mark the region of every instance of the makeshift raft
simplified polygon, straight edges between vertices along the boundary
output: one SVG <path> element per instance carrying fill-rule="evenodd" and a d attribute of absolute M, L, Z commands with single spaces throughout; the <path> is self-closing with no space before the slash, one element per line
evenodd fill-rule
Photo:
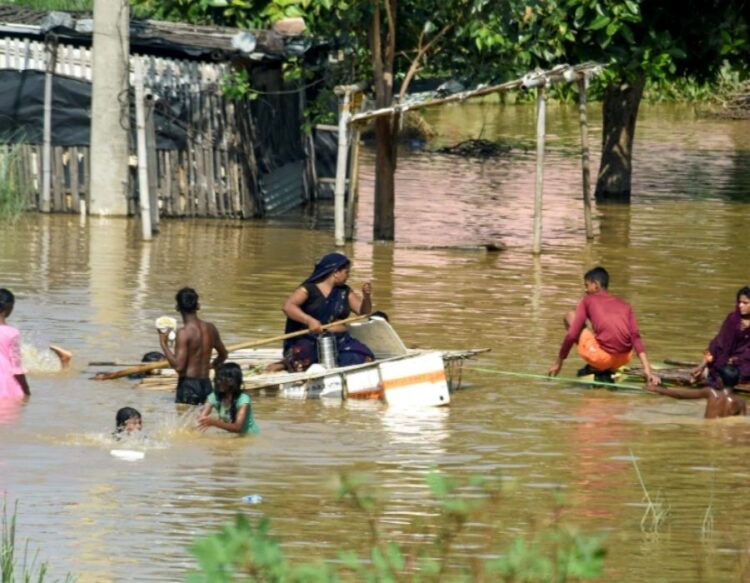
<path fill-rule="evenodd" d="M 691 375 L 692 370 L 698 366 L 698 362 L 694 363 L 672 359 L 668 359 L 660 363 L 655 363 L 652 367 L 654 371 L 662 380 L 667 385 L 672 385 L 699 388 L 709 386 L 704 382 L 694 382 Z M 646 376 L 642 367 L 630 367 L 623 370 L 620 377 L 627 382 L 646 382 Z M 735 391 L 741 392 L 750 393 L 750 384 L 740 384 L 735 387 Z"/>
<path fill-rule="evenodd" d="M 442 406 L 450 403 L 450 393 L 460 388 L 464 361 L 490 349 L 450 350 L 408 349 L 394 329 L 385 319 L 373 317 L 367 320 L 350 323 L 347 327 L 351 335 L 367 345 L 377 357 L 375 361 L 358 365 L 325 369 L 320 365 L 314 365 L 304 372 L 295 373 L 283 372 L 262 373 L 268 365 L 280 362 L 282 358 L 282 349 L 254 349 L 238 351 L 230 354 L 229 361 L 236 362 L 242 367 L 246 390 L 256 392 L 277 392 L 284 397 L 297 398 L 381 399 L 390 405 L 404 406 Z M 138 388 L 160 390 L 175 390 L 177 381 L 176 372 L 166 368 L 161 374 L 145 376 L 138 384 Z"/>

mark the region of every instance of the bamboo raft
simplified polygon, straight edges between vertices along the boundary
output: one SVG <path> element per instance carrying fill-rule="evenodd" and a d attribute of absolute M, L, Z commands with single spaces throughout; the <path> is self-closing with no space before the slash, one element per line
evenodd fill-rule
<path fill-rule="evenodd" d="M 269 365 L 279 363 L 282 358 L 282 348 L 254 348 L 237 350 L 230 353 L 227 361 L 236 363 L 242 368 L 246 391 L 281 391 L 295 397 L 335 396 L 336 391 L 329 388 L 333 385 L 339 387 L 338 393 L 349 398 L 373 398 L 369 393 L 378 393 L 382 396 L 382 384 L 387 382 L 388 369 L 398 368 L 402 377 L 421 382 L 439 369 L 445 391 L 454 391 L 461 387 L 464 361 L 490 349 L 449 350 L 408 349 L 388 322 L 379 318 L 372 318 L 368 321 L 349 324 L 349 332 L 372 349 L 376 357 L 375 361 L 352 366 L 327 369 L 316 367 L 305 372 L 291 373 L 284 371 L 267 372 Z M 178 375 L 172 368 L 162 368 L 140 378 L 134 388 L 146 390 L 171 391 L 176 390 Z M 133 363 L 117 362 L 89 363 L 93 367 L 126 366 Z M 432 363 L 429 370 L 420 370 L 430 358 Z M 444 394 L 445 402 L 439 404 L 448 404 L 449 398 Z M 398 386 L 405 386 L 400 380 Z"/>
<path fill-rule="evenodd" d="M 663 366 L 655 366 L 654 371 L 662 380 L 663 384 L 699 388 L 708 386 L 704 381 L 698 382 L 694 381 L 691 374 L 693 369 L 697 367 L 699 363 L 683 361 L 675 359 L 667 359 L 663 361 Z M 631 382 L 646 382 L 646 376 L 642 367 L 629 367 L 622 372 L 624 380 Z M 740 384 L 735 387 L 735 391 L 747 393 L 750 393 L 750 384 Z"/>

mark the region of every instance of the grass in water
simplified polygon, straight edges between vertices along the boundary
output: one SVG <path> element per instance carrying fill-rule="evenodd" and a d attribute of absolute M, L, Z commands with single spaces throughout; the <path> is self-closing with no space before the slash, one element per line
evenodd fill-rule
<path fill-rule="evenodd" d="M 12 515 L 8 516 L 7 500 L 4 500 L 2 514 L 2 531 L 0 541 L 0 583 L 33 582 L 44 583 L 48 574 L 48 562 L 38 562 L 38 550 L 30 556 L 28 539 L 24 545 L 23 552 L 19 557 L 17 552 L 16 529 L 17 502 L 14 506 Z M 76 580 L 69 573 L 63 581 L 67 583 L 72 583 Z"/>
<path fill-rule="evenodd" d="M 640 484 L 644 493 L 644 499 L 647 504 L 644 514 L 641 520 L 641 531 L 651 533 L 658 533 L 660 528 L 665 524 L 670 513 L 669 505 L 659 499 L 653 500 L 646 486 L 638 466 L 632 450 L 630 450 L 630 455 Z"/>
<path fill-rule="evenodd" d="M 27 198 L 28 186 L 21 177 L 21 145 L 0 147 L 0 221 L 14 222 L 18 220 L 27 207 Z"/>

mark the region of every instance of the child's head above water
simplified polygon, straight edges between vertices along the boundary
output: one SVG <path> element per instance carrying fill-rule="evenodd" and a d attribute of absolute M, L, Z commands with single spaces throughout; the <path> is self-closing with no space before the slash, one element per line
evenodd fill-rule
<path fill-rule="evenodd" d="M 5 288 L 0 288 L 0 314 L 5 316 L 9 316 L 13 309 L 15 301 L 14 294 L 9 290 Z"/>
<path fill-rule="evenodd" d="M 241 394 L 243 382 L 243 374 L 240 366 L 236 363 L 231 362 L 220 365 L 217 370 L 214 383 L 217 396 L 221 398 L 228 394 L 232 395 L 233 400 L 237 399 Z"/>
<path fill-rule="evenodd" d="M 739 383 L 740 377 L 740 372 L 738 368 L 730 363 L 717 368 L 717 372 L 721 380 L 723 388 L 728 388 L 732 389 Z"/>
<path fill-rule="evenodd" d="M 131 407 L 123 407 L 116 412 L 116 433 L 130 433 L 142 430 L 142 417 L 139 411 Z"/>

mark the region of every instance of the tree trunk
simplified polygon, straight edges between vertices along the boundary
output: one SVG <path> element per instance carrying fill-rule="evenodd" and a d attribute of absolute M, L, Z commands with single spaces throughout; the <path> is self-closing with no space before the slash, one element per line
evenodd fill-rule
<path fill-rule="evenodd" d="M 375 122 L 376 157 L 375 196 L 374 202 L 375 210 L 373 235 L 375 240 L 393 241 L 395 237 L 395 174 L 397 158 L 397 135 L 393 130 L 391 119 L 387 117 L 378 117 Z"/>
<path fill-rule="evenodd" d="M 595 194 L 596 202 L 612 202 L 629 203 L 631 198 L 632 150 L 638 110 L 646 80 L 643 76 L 639 76 L 630 83 L 623 83 L 609 87 L 604 93 L 603 108 L 602 154 Z"/>
<path fill-rule="evenodd" d="M 375 122 L 376 155 L 375 178 L 373 239 L 391 241 L 395 239 L 395 217 L 394 213 L 395 195 L 395 176 L 397 151 L 396 147 L 398 127 L 389 117 L 378 117 Z M 376 108 L 391 107 L 393 94 L 393 67 L 395 55 L 395 0 L 384 0 L 387 30 L 384 42 L 381 36 L 381 19 L 380 0 L 375 3 L 375 7 L 371 29 L 371 45 L 373 60 L 373 71 L 376 99 Z"/>

